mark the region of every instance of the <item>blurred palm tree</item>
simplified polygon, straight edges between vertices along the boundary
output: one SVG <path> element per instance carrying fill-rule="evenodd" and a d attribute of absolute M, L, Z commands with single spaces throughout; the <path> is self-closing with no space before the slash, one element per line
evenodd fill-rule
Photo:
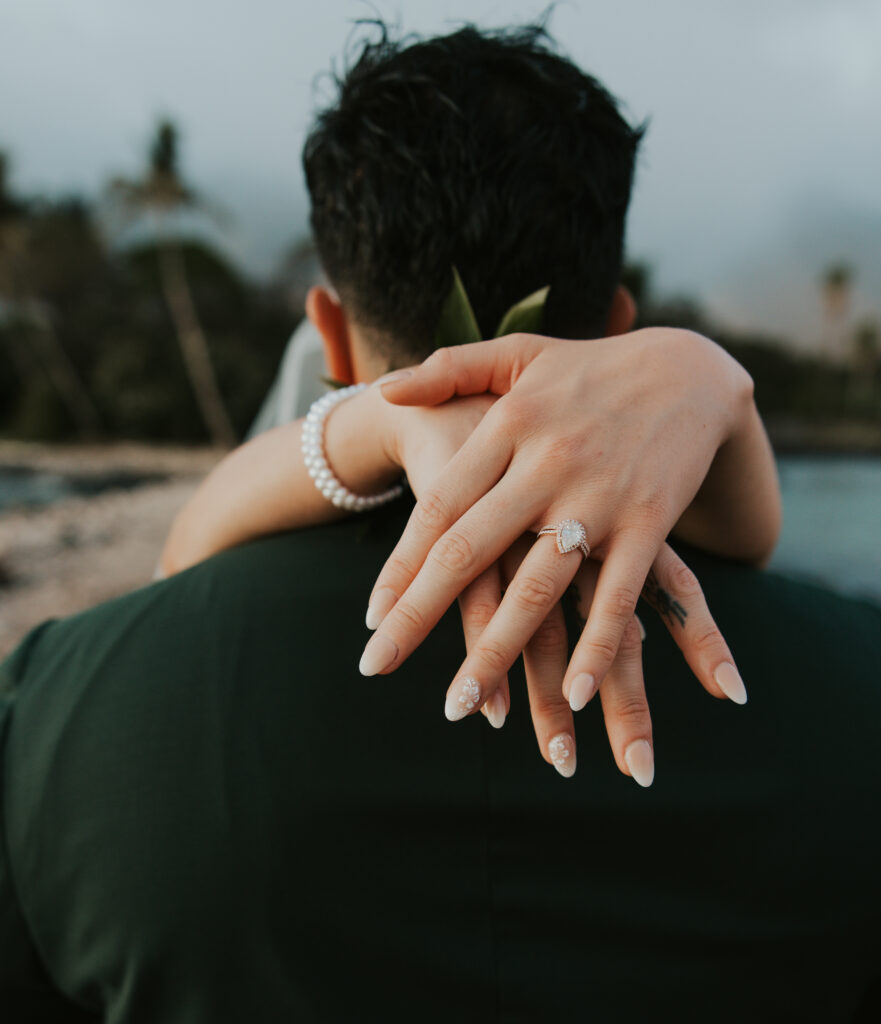
<path fill-rule="evenodd" d="M 881 362 L 881 324 L 873 320 L 866 320 L 858 326 L 854 334 L 854 361 L 861 372 L 872 373 L 876 372 Z"/>
<path fill-rule="evenodd" d="M 238 440 L 218 385 L 205 334 L 200 322 L 190 286 L 183 253 L 172 224 L 173 219 L 189 211 L 198 210 L 218 215 L 181 178 L 178 163 L 178 131 L 170 120 L 160 122 L 150 150 L 147 174 L 140 180 L 114 179 L 108 187 L 109 198 L 114 209 L 130 221 L 146 215 L 156 220 L 159 228 L 156 247 L 161 287 L 170 313 L 185 366 L 204 423 L 213 443 L 231 448 Z"/>
<path fill-rule="evenodd" d="M 852 267 L 848 263 L 839 262 L 828 265 L 821 275 L 821 294 L 826 321 L 825 338 L 826 353 L 836 359 L 845 357 L 845 331 L 849 316 L 854 274 Z"/>
<path fill-rule="evenodd" d="M 24 204 L 17 200 L 12 194 L 9 187 L 8 158 L 6 153 L 0 150 L 0 221 L 6 220 L 15 215 L 21 214 L 24 210 Z"/>
<path fill-rule="evenodd" d="M 18 329 L 7 333 L 9 354 L 22 380 L 26 381 L 42 367 L 82 437 L 94 437 L 101 434 L 101 420 L 91 396 L 58 334 L 52 308 L 40 293 L 39 255 L 34 244 L 32 212 L 28 204 L 13 195 L 9 187 L 7 155 L 0 150 L 0 325 L 7 324 Z"/>
<path fill-rule="evenodd" d="M 881 381 L 881 325 L 875 320 L 864 320 L 853 333 L 853 364 L 854 376 L 853 387 L 856 393 L 857 400 L 874 413 L 876 417 L 881 413 L 877 400 L 878 385 Z"/>

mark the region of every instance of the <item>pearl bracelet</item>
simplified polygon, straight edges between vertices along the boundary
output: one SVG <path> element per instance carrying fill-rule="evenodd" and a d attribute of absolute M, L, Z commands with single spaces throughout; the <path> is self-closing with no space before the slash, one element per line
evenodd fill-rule
<path fill-rule="evenodd" d="M 323 439 L 325 419 L 332 408 L 340 402 L 361 392 L 369 386 L 365 382 L 330 392 L 312 403 L 302 428 L 301 445 L 304 461 L 310 477 L 321 494 L 335 506 L 354 511 L 365 511 L 392 501 L 403 493 L 404 487 L 399 484 L 379 494 L 366 496 L 357 495 L 347 489 L 334 474 L 330 468 L 325 457 Z"/>

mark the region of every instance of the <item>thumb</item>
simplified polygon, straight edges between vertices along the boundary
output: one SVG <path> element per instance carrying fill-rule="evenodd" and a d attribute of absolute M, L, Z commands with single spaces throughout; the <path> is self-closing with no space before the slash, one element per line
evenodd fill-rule
<path fill-rule="evenodd" d="M 548 343 L 549 339 L 537 335 L 517 334 L 497 339 L 438 349 L 421 364 L 408 370 L 397 371 L 376 381 L 385 399 L 394 404 L 413 406 L 428 406 L 440 404 L 454 397 L 487 393 L 501 395 L 508 392 L 523 370 Z"/>

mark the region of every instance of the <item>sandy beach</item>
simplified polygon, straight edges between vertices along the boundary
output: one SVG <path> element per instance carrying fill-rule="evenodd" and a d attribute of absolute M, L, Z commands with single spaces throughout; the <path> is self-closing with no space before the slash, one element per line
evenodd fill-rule
<path fill-rule="evenodd" d="M 67 476 L 89 476 L 118 472 L 160 476 L 164 479 L 127 489 L 114 489 L 89 497 L 68 497 L 44 506 L 0 511 L 0 658 L 6 655 L 29 629 L 46 619 L 69 615 L 145 584 L 151 580 L 161 547 L 174 515 L 223 452 L 205 448 L 158 448 L 144 445 L 82 446 L 46 446 L 0 441 L 0 467 L 22 466 Z"/>

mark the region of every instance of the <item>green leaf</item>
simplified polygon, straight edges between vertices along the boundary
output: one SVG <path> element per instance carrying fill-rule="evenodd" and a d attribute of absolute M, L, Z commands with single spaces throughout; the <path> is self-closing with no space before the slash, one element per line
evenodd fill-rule
<path fill-rule="evenodd" d="M 482 341 L 482 336 L 474 312 L 457 269 L 452 267 L 453 280 L 452 287 L 442 308 L 439 321 L 434 336 L 434 347 L 439 348 Z"/>
<path fill-rule="evenodd" d="M 510 308 L 503 317 L 493 337 L 499 337 L 517 332 L 530 333 L 541 333 L 543 325 L 545 304 L 549 290 L 549 286 L 545 286 L 531 294 Z"/>

